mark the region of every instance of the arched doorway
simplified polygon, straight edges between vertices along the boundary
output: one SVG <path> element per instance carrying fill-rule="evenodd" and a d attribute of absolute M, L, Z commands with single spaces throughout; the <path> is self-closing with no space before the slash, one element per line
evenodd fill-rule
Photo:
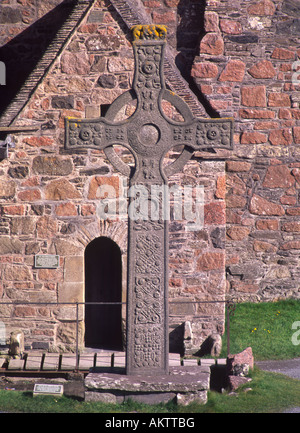
<path fill-rule="evenodd" d="M 100 237 L 95 239 L 87 245 L 85 252 L 85 302 L 121 302 L 122 298 L 122 266 L 121 253 L 120 249 L 116 243 L 107 237 Z M 87 347 L 117 350 L 122 350 L 122 332 L 121 305 L 85 305 L 85 346 Z"/>

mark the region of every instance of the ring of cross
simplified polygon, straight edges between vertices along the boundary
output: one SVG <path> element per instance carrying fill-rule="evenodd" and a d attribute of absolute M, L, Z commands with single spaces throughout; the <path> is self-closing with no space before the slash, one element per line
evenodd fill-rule
<path fill-rule="evenodd" d="M 135 91 L 131 90 L 123 93 L 112 103 L 106 113 L 105 118 L 110 121 L 114 121 L 116 116 L 122 108 L 136 99 Z M 179 97 L 168 90 L 163 90 L 162 100 L 165 100 L 175 107 L 183 118 L 185 122 L 192 121 L 193 116 L 187 104 Z M 176 160 L 164 167 L 163 171 L 167 177 L 181 171 L 182 169 L 192 156 L 194 150 L 186 146 L 185 145 L 180 154 Z M 131 175 L 134 168 L 123 162 L 121 158 L 117 154 L 112 146 L 104 148 L 104 153 L 112 165 L 122 174 L 128 177 Z M 128 150 L 130 150 L 136 160 L 133 149 L 126 146 Z"/>

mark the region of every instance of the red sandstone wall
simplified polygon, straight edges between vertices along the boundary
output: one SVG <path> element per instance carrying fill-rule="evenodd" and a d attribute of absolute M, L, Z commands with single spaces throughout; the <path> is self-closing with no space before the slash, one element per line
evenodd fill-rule
<path fill-rule="evenodd" d="M 231 116 L 235 118 L 236 129 L 234 150 L 226 165 L 227 194 L 226 199 L 227 212 L 226 247 L 227 273 L 227 289 L 229 294 L 243 299 L 264 300 L 293 297 L 299 298 L 299 267 L 300 231 L 299 227 L 300 205 L 299 198 L 300 138 L 299 82 L 293 83 L 297 77 L 296 71 L 300 64 L 300 8 L 290 0 L 225 1 L 187 2 L 175 1 L 143 0 L 156 22 L 167 21 L 176 35 L 176 47 L 180 53 L 178 57 L 181 65 L 185 62 L 191 66 L 190 74 L 216 114 L 222 117 Z M 205 34 L 198 30 L 198 41 L 195 37 L 197 33 L 196 22 L 204 24 Z M 190 28 L 192 36 L 188 45 L 182 43 Z M 204 15 L 200 8 L 206 3 Z"/>

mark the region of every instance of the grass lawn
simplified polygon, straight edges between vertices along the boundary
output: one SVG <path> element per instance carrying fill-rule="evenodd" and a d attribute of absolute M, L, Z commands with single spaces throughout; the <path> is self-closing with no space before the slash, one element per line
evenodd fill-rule
<path fill-rule="evenodd" d="M 254 304 L 250 303 L 245 303 L 237 304 L 234 315 L 230 316 L 230 353 L 239 353 L 247 347 L 252 347 L 255 360 L 292 359 L 290 358 L 300 357 L 300 345 L 293 344 L 292 339 L 293 335 L 299 327 L 292 329 L 293 322 L 300 322 L 300 300 L 288 300 L 275 302 Z M 221 357 L 226 357 L 227 353 L 227 348 L 226 331 L 223 337 L 223 347 Z M 300 341 L 299 335 L 296 341 Z"/>

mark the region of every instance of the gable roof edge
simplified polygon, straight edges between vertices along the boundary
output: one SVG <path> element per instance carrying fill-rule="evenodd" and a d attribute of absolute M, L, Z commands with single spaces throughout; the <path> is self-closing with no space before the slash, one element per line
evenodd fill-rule
<path fill-rule="evenodd" d="M 74 8 L 54 38 L 33 70 L 30 74 L 18 93 L 5 110 L 0 119 L 0 126 L 12 126 L 21 112 L 26 107 L 38 86 L 49 71 L 56 60 L 58 55 L 61 53 L 88 12 L 96 1 L 97 0 L 77 0 L 74 5 Z"/>

